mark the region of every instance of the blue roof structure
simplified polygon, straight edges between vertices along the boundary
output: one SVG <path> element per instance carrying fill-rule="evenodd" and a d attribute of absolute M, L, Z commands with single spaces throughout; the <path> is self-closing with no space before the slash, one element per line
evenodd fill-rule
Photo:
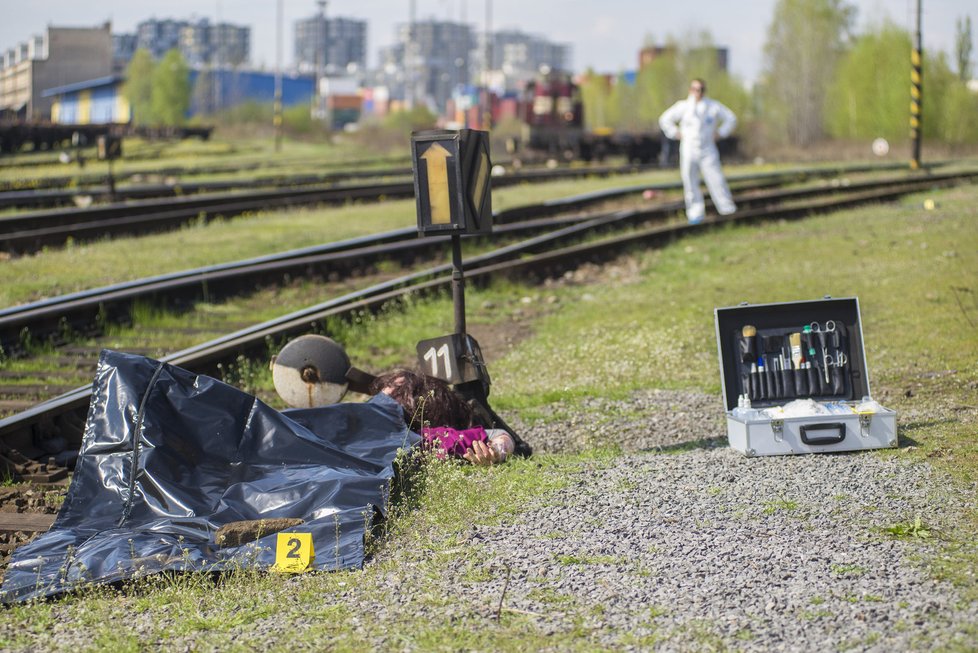
<path fill-rule="evenodd" d="M 114 75 L 112 76 L 107 76 L 46 89 L 41 93 L 42 97 L 50 97 L 108 86 L 114 85 L 124 81 L 124 77 L 120 75 Z"/>

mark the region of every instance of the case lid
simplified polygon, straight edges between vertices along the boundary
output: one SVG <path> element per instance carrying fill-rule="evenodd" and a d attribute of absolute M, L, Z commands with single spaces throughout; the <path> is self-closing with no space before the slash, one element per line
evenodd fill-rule
<path fill-rule="evenodd" d="M 754 325 L 759 335 L 769 333 L 785 335 L 816 323 L 823 329 L 827 321 L 842 322 L 848 343 L 847 361 L 843 368 L 846 382 L 844 395 L 813 397 L 832 400 L 851 400 L 871 395 L 862 334 L 860 311 L 857 298 L 826 298 L 818 300 L 736 306 L 715 308 L 715 323 L 724 402 L 727 411 L 737 407 L 739 395 L 744 391 L 743 381 L 739 378 L 746 367 L 738 360 L 740 336 L 745 325 Z M 783 404 L 799 397 L 792 396 L 784 398 L 753 399 L 750 405 L 760 407 Z"/>

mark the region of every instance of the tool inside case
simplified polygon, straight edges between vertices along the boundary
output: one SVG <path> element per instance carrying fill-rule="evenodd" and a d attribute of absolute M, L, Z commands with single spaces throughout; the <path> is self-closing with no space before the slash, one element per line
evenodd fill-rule
<path fill-rule="evenodd" d="M 869 394 L 858 304 L 855 298 L 837 299 L 826 298 L 822 300 L 761 305 L 744 305 L 717 310 L 717 330 L 726 406 L 728 410 L 745 405 L 761 407 L 788 403 L 796 399 L 811 399 L 824 402 L 853 400 Z"/>

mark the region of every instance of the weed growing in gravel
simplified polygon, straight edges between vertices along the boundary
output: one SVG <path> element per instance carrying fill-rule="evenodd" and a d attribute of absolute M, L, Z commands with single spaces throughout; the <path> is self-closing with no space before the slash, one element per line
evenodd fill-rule
<path fill-rule="evenodd" d="M 837 576 L 850 576 L 855 577 L 863 575 L 867 571 L 866 568 L 856 564 L 831 564 L 831 569 Z"/>
<path fill-rule="evenodd" d="M 770 500 L 765 502 L 762 512 L 766 515 L 770 515 L 780 511 L 790 512 L 798 509 L 799 505 L 797 501 L 787 499 L 783 497 L 776 500 Z"/>
<path fill-rule="evenodd" d="M 897 539 L 910 539 L 914 538 L 925 539 L 932 537 L 932 529 L 928 527 L 923 523 L 919 514 L 917 514 L 912 522 L 902 522 L 882 528 L 883 532 Z"/>
<path fill-rule="evenodd" d="M 620 558 L 615 556 L 601 555 L 556 555 L 557 562 L 563 565 L 611 565 L 622 564 L 624 561 Z"/>

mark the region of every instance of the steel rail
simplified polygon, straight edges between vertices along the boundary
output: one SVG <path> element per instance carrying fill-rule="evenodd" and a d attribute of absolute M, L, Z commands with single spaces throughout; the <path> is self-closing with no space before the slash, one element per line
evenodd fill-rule
<path fill-rule="evenodd" d="M 165 305 L 180 306 L 202 299 L 222 298 L 259 284 L 276 283 L 285 275 L 326 276 L 333 273 L 347 276 L 354 270 L 371 267 L 383 260 L 398 259 L 403 264 L 430 257 L 431 250 L 442 246 L 439 239 L 417 239 L 415 229 L 403 229 L 239 261 L 161 275 L 78 292 L 0 310 L 0 347 L 9 355 L 18 355 L 23 333 L 29 333 L 31 342 L 39 342 L 63 333 L 94 333 L 97 323 L 126 315 L 137 300 L 160 298 Z M 585 207 L 649 188 L 644 186 L 616 189 L 511 209 L 495 215 L 497 235 L 518 237 L 525 233 L 549 230 L 567 223 L 579 222 L 589 217 L 580 215 L 551 220 L 536 217 Z M 742 208 L 758 204 L 801 199 L 824 193 L 825 188 L 807 188 L 763 192 L 761 184 L 750 188 L 751 195 L 737 195 Z M 654 205 L 640 214 L 647 220 L 662 218 L 681 209 L 681 201 Z M 905 183 L 906 177 L 848 185 L 851 190 L 885 187 Z M 931 181 L 954 178 L 948 175 L 937 175 Z M 671 188 L 671 184 L 659 184 L 658 188 Z"/>
<path fill-rule="evenodd" d="M 789 207 L 750 209 L 696 225 L 683 223 L 646 227 L 615 236 L 548 249 L 547 245 L 574 237 L 583 238 L 590 231 L 636 221 L 641 211 L 622 211 L 590 219 L 543 236 L 539 236 L 470 258 L 467 265 L 466 277 L 473 281 L 505 274 L 519 274 L 522 279 L 554 275 L 587 261 L 600 263 L 618 256 L 632 248 L 658 246 L 682 236 L 729 224 L 749 224 L 776 219 L 795 219 L 867 203 L 888 201 L 909 193 L 952 185 L 959 179 L 917 178 L 883 189 L 867 190 L 808 204 Z M 376 311 L 409 295 L 429 292 L 447 287 L 451 282 L 450 265 L 446 263 L 368 287 L 163 357 L 164 361 L 201 373 L 214 369 L 219 362 L 235 359 L 238 355 L 263 350 L 270 338 L 283 338 L 313 330 L 325 319 L 351 316 L 364 311 Z M 0 439 L 8 449 L 20 446 L 36 452 L 35 430 L 44 424 L 59 430 L 58 437 L 78 437 L 77 429 L 83 418 L 79 413 L 90 401 L 91 389 L 85 386 L 38 404 L 16 415 L 0 420 Z M 964 179 L 974 182 L 978 173 L 969 173 Z M 65 433 L 63 429 L 75 429 L 74 433 Z"/>
<path fill-rule="evenodd" d="M 340 204 L 352 201 L 374 201 L 412 197 L 414 190 L 413 180 L 370 185 L 354 184 L 325 187 L 278 189 L 150 200 L 68 210 L 31 212 L 0 218 L 0 249 L 17 253 L 31 253 L 45 246 L 58 246 L 70 240 L 85 240 L 114 235 L 140 233 L 169 229 L 193 220 L 235 217 L 253 211 L 302 205 L 325 204 Z M 494 178 L 493 185 L 497 188 L 531 182 L 632 173 L 643 170 L 642 166 L 620 166 L 534 171 Z"/>

